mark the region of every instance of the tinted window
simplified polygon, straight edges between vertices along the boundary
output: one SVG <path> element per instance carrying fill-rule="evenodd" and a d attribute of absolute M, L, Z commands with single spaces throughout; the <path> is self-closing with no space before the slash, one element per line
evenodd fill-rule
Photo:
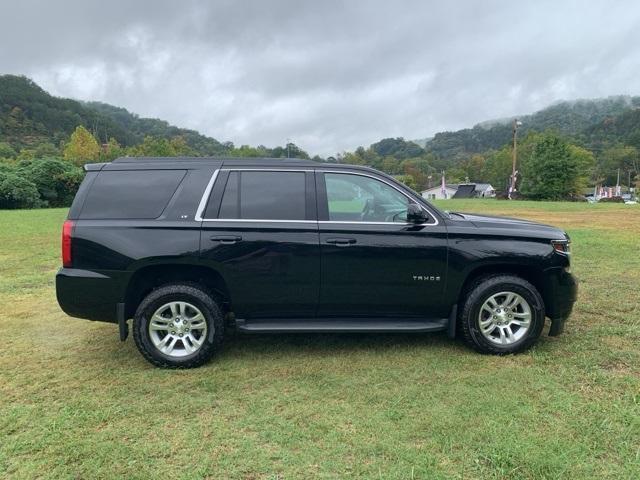
<path fill-rule="evenodd" d="M 82 210 L 81 219 L 151 219 L 159 217 L 176 190 L 180 182 L 184 177 L 186 170 L 140 170 L 136 171 L 101 171 L 91 187 Z"/>
<path fill-rule="evenodd" d="M 408 198 L 390 185 L 373 178 L 359 175 L 326 173 L 325 178 L 327 193 L 329 221 L 393 222 L 406 222 L 407 207 L 409 202 Z"/>
<path fill-rule="evenodd" d="M 279 172 L 243 171 L 241 172 L 231 172 L 222 198 L 219 218 L 238 219 L 296 220 L 304 220 L 306 216 L 305 174 L 301 172 Z"/>
<path fill-rule="evenodd" d="M 240 218 L 239 205 L 239 194 L 240 190 L 239 188 L 240 174 L 237 172 L 230 172 L 223 197 L 221 202 L 219 218 L 227 218 L 236 219 Z"/>

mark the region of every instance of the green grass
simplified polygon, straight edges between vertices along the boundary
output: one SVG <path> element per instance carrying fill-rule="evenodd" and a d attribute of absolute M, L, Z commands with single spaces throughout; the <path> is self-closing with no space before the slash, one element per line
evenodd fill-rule
<path fill-rule="evenodd" d="M 579 301 L 562 337 L 543 337 L 537 347 L 524 354 L 502 358 L 478 355 L 443 335 L 345 335 L 251 336 L 230 338 L 221 354 L 202 369 L 172 372 L 153 368 L 137 353 L 131 339 L 120 344 L 115 326 L 69 318 L 56 305 L 53 278 L 59 263 L 59 237 L 64 210 L 0 211 L 0 331 L 3 337 L 0 359 L 0 478 L 237 478 L 248 479 L 347 478 L 524 478 L 593 478 L 640 479 L 640 210 L 639 206 L 449 200 L 438 203 L 441 208 L 518 216 L 560 225 L 573 237 L 573 270 L 581 281 Z"/>

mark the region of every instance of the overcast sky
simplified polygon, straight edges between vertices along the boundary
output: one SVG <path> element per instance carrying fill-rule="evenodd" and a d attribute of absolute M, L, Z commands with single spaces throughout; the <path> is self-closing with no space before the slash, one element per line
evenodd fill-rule
<path fill-rule="evenodd" d="M 196 129 L 220 140 L 243 144 L 283 145 L 288 138 L 311 153 L 332 154 L 394 135 L 412 139 L 430 136 L 439 131 L 463 128 L 484 120 L 534 112 L 557 100 L 640 93 L 640 2 L 636 1 L 384 1 L 216 1 L 120 0 L 98 1 L 3 0 L 0 4 L 0 73 L 26 74 L 54 95 L 111 103 L 142 115 L 161 118 L 178 126 Z"/>

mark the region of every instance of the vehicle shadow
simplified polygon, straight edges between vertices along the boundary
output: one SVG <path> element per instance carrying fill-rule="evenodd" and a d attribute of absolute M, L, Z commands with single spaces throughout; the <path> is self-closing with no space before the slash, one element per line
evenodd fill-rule
<path fill-rule="evenodd" d="M 430 354 L 455 355 L 475 354 L 460 338 L 450 339 L 445 332 L 413 333 L 381 333 L 377 332 L 361 333 L 311 333 L 274 333 L 246 334 L 230 331 L 225 333 L 224 345 L 211 361 L 210 365 L 220 362 L 248 359 L 253 361 L 259 358 L 263 360 L 278 359 L 289 356 L 319 357 L 361 354 L 365 355 L 408 352 L 413 354 L 418 349 L 428 350 Z M 111 326 L 100 326 L 99 329 L 109 329 L 104 336 L 113 336 L 113 341 L 96 340 L 96 336 L 88 334 L 84 344 L 86 348 L 77 352 L 77 356 L 82 356 L 84 361 L 100 362 L 118 360 L 118 365 L 128 368 L 138 363 L 145 365 L 145 361 L 138 351 L 131 335 L 125 342 L 119 342 L 113 334 Z M 540 339 L 540 345 L 548 345 L 547 326 Z"/>
<path fill-rule="evenodd" d="M 316 333 L 306 332 L 302 333 L 255 334 L 257 335 L 233 333 L 225 338 L 225 343 L 219 357 L 249 355 L 254 356 L 258 354 L 271 355 L 275 353 L 279 355 L 302 353 L 308 354 L 312 353 L 320 355 L 362 351 L 371 352 L 379 352 L 388 350 L 411 349 L 418 347 L 444 349 L 463 347 L 460 341 L 449 339 L 445 332 L 417 333 L 350 333 L 346 332 L 336 333 Z"/>

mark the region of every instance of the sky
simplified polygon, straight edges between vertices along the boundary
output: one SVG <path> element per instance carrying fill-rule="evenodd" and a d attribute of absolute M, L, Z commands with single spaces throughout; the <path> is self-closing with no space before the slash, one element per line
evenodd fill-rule
<path fill-rule="evenodd" d="M 237 145 L 284 145 L 288 139 L 312 154 L 330 155 L 389 137 L 426 138 L 440 131 L 463 129 L 485 120 L 531 113 L 557 101 L 640 93 L 640 1 L 449 1 L 218 0 L 118 0 L 100 1 L 0 0 L 0 72 L 27 75 L 53 95 L 110 103 L 146 117 L 155 117 Z"/>

